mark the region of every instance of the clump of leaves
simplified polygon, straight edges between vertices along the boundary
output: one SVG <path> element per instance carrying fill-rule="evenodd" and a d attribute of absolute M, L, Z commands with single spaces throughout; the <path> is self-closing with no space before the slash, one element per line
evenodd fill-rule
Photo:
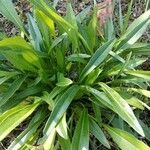
<path fill-rule="evenodd" d="M 150 81 L 150 71 L 136 70 L 138 66 L 147 60 L 142 55 L 148 56 L 150 53 L 150 44 L 144 43 L 136 43 L 149 26 L 150 22 L 150 10 L 148 10 L 128 26 L 128 22 L 129 12 L 124 19 L 121 13 L 121 7 L 119 7 L 119 26 L 115 27 L 113 23 L 112 16 L 108 17 L 103 28 L 98 26 L 96 6 L 94 9 L 92 15 L 88 15 L 91 7 L 88 7 L 76 16 L 74 14 L 70 3 L 68 3 L 66 16 L 63 18 L 57 14 L 54 8 L 48 5 L 42 0 L 28 0 L 34 5 L 33 14 L 28 14 L 28 25 L 24 26 L 16 12 L 10 0 L 0 0 L 0 12 L 16 25 L 20 30 L 21 36 L 6 38 L 0 41 L 0 140 L 2 140 L 24 120 L 34 112 L 34 114 L 28 126 L 11 144 L 8 149 L 12 150 L 21 149 L 32 149 L 36 148 L 48 150 L 50 149 L 75 150 L 95 149 L 97 148 L 92 135 L 94 135 L 100 143 L 109 149 L 114 145 L 108 138 L 110 136 L 119 147 L 124 150 L 128 149 L 132 150 L 137 149 L 142 150 L 146 150 L 150 149 L 145 143 L 137 139 L 145 136 L 149 141 L 149 137 L 145 132 L 148 127 L 138 119 L 139 112 L 145 109 L 150 109 L 147 104 L 150 97 L 150 93 L 147 89 Z"/>

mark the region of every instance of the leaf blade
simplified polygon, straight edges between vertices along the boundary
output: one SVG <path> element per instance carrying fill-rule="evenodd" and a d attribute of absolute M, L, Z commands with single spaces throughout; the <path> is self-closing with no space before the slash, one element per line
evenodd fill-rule
<path fill-rule="evenodd" d="M 84 110 L 83 111 L 80 118 L 75 130 L 72 142 L 71 149 L 72 150 L 88 150 L 89 148 L 88 149 L 89 145 L 89 126 L 88 113 L 86 109 Z"/>
<path fill-rule="evenodd" d="M 127 150 L 125 149 L 132 150 L 150 150 L 150 149 L 146 144 L 141 141 L 140 141 L 137 139 L 132 135 L 125 131 L 115 128 L 114 128 L 104 125 L 104 126 L 109 133 L 112 137 L 113 139 L 118 145 L 122 150 Z"/>

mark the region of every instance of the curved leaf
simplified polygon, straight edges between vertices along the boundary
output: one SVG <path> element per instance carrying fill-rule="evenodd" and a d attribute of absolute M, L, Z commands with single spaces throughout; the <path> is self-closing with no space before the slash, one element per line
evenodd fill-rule
<path fill-rule="evenodd" d="M 64 114 L 61 120 L 57 126 L 56 125 L 56 130 L 59 135 L 63 138 L 67 140 L 68 139 L 67 126 L 66 118 L 66 114 Z"/>
<path fill-rule="evenodd" d="M 47 113 L 45 108 L 43 109 L 41 108 L 35 115 L 30 122 L 27 128 L 14 140 L 8 148 L 8 150 L 13 150 L 20 149 L 20 147 L 22 147 L 32 136 L 37 130 L 37 129 L 41 123 L 42 123 L 46 116 L 46 112 Z"/>
<path fill-rule="evenodd" d="M 121 53 L 123 50 L 128 48 L 132 46 L 130 45 L 133 45 L 142 35 L 146 30 L 150 23 L 150 10 L 148 10 L 139 17 L 129 26 L 124 35 L 123 35 L 119 41 L 120 41 L 119 45 L 117 46 L 117 50 L 120 50 Z"/>
<path fill-rule="evenodd" d="M 29 105 L 24 105 L 22 104 L 15 107 L 9 110 L 0 116 L 0 141 L 2 140 L 15 128 L 25 119 L 36 109 L 39 104 L 39 102 Z"/>
<path fill-rule="evenodd" d="M 15 80 L 10 86 L 7 92 L 3 94 L 2 98 L 0 100 L 0 107 L 8 101 L 13 95 L 20 87 L 26 78 L 28 76 L 22 76 L 24 77 L 20 77 L 20 78 Z"/>
<path fill-rule="evenodd" d="M 129 71 L 125 71 L 126 74 L 138 77 L 148 81 L 150 81 L 150 71 L 143 71 L 141 70 L 133 71 L 127 70 Z"/>
<path fill-rule="evenodd" d="M 143 130 L 134 114 L 131 108 L 128 104 L 116 91 L 109 87 L 105 84 L 103 83 L 99 83 L 99 84 L 102 88 L 108 97 L 110 99 L 113 106 L 113 108 L 118 115 L 124 120 L 136 131 L 140 134 L 140 135 L 145 136 Z"/>
<path fill-rule="evenodd" d="M 150 150 L 150 149 L 146 144 L 141 141 L 140 141 L 133 136 L 133 135 L 128 133 L 128 132 L 115 128 L 113 128 L 109 126 L 105 126 L 107 125 L 104 126 L 109 133 L 111 135 L 113 139 L 118 145 L 122 150 Z"/>
<path fill-rule="evenodd" d="M 42 141 L 46 139 L 47 138 L 47 134 L 48 136 L 56 126 L 65 112 L 69 106 L 71 102 L 79 90 L 79 86 L 75 85 L 72 86 L 67 90 L 64 93 L 58 100 L 48 120 L 44 129 L 44 131 L 43 131 L 45 136 L 41 139 L 43 139 Z"/>

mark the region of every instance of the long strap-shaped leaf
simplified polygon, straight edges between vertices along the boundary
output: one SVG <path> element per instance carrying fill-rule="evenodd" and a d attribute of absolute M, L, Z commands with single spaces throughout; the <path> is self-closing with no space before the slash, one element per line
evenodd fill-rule
<path fill-rule="evenodd" d="M 27 32 L 25 30 L 23 24 L 20 19 L 19 16 L 18 16 L 16 11 L 11 1 L 12 0 L 0 0 L 0 13 L 2 13 L 7 19 L 11 21 L 19 28 L 25 33 Z"/>
<path fill-rule="evenodd" d="M 10 97 L 11 98 L 12 97 L 14 93 L 18 90 L 26 78 L 26 76 L 22 76 L 24 77 L 20 77 L 20 78 L 15 80 L 10 86 L 7 92 L 5 93 L 4 94 L 2 98 L 0 100 L 0 107 L 8 101 Z"/>
<path fill-rule="evenodd" d="M 150 149 L 146 144 L 139 140 L 134 137 L 134 136 L 127 132 L 116 128 L 113 128 L 109 126 L 104 125 L 106 126 L 104 126 L 109 133 L 113 139 L 118 145 L 122 150 L 150 150 Z"/>
<path fill-rule="evenodd" d="M 14 140 L 8 148 L 8 150 L 13 150 L 20 149 L 32 136 L 37 130 L 37 129 L 41 123 L 42 123 L 46 116 L 47 111 L 46 110 L 45 108 L 40 108 L 38 112 L 36 114 L 32 119 L 29 124 L 27 128 Z"/>
<path fill-rule="evenodd" d="M 112 40 L 106 43 L 97 50 L 92 57 L 81 73 L 80 80 L 80 82 L 83 81 L 83 80 L 88 74 L 92 72 L 92 70 L 93 70 L 104 61 L 104 60 L 112 49 L 113 43 L 114 43 Z"/>
<path fill-rule="evenodd" d="M 109 108 L 114 111 L 115 111 L 113 108 L 113 106 L 110 100 L 105 94 L 104 92 L 101 92 L 96 89 L 92 88 L 88 86 L 85 87 L 87 91 L 91 93 L 91 94 L 95 96 L 95 97 L 98 101 L 98 103 L 102 104 L 108 108 Z"/>
<path fill-rule="evenodd" d="M 32 3 L 40 10 L 46 15 L 49 17 L 60 26 L 68 33 L 68 35 L 74 39 L 70 33 L 74 33 L 72 32 L 70 32 L 76 29 L 69 23 L 54 11 L 53 8 L 52 8 L 46 4 L 43 0 L 37 0 L 39 1 L 35 0 L 30 0 L 31 2 Z M 76 33 L 74 32 L 75 33 L 74 36 L 76 36 Z"/>
<path fill-rule="evenodd" d="M 93 120 L 91 116 L 90 119 L 90 131 L 103 145 L 109 149 L 110 149 L 110 146 L 108 140 L 107 140 L 105 135 L 102 130 L 99 126 L 94 120 L 94 118 Z"/>
<path fill-rule="evenodd" d="M 131 108 L 128 104 L 116 91 L 109 87 L 105 84 L 103 83 L 99 83 L 99 84 L 102 88 L 108 97 L 111 101 L 113 106 L 113 108 L 118 115 L 124 120 L 136 131 L 141 135 L 144 136 L 144 134 L 143 130 L 134 114 Z"/>
<path fill-rule="evenodd" d="M 20 37 L 15 37 L 11 38 L 7 38 L 1 41 L 0 42 L 0 54 L 3 54 L 14 66 L 20 70 L 28 70 L 37 72 L 34 66 L 41 68 L 40 61 L 38 55 L 34 50 L 33 47 L 22 38 Z"/>
<path fill-rule="evenodd" d="M 4 139 L 12 130 L 16 127 L 25 119 L 34 111 L 39 104 L 39 102 L 35 103 L 31 105 L 27 105 L 25 106 L 21 104 L 16 107 L 9 110 L 5 113 L 0 116 L 0 141 Z"/>
<path fill-rule="evenodd" d="M 69 28 L 73 28 L 73 26 L 66 21 L 59 15 L 49 6 L 42 0 L 37 0 L 39 1 L 35 0 L 30 0 L 31 2 L 32 3 L 38 8 L 45 14 L 47 15 L 60 25 L 64 28 L 68 30 Z"/>
<path fill-rule="evenodd" d="M 73 44 L 77 46 L 78 45 L 78 41 L 77 38 L 79 37 L 82 41 L 85 47 L 90 51 L 89 45 L 88 44 L 82 36 L 77 30 L 77 29 L 64 19 L 54 11 L 52 7 L 48 6 L 43 0 L 28 0 L 32 3 L 40 10 L 46 15 L 49 17 L 61 27 L 63 28 L 61 29 L 65 29 L 64 30 L 69 36 Z"/>
<path fill-rule="evenodd" d="M 12 48 L 11 49 L 19 48 L 20 49 L 32 50 L 34 48 L 22 38 L 18 36 L 16 36 L 14 37 L 6 38 L 0 41 L 0 50 Z"/>
<path fill-rule="evenodd" d="M 28 17 L 28 21 L 29 31 L 32 41 L 32 42 L 34 46 L 35 50 L 40 51 L 42 51 L 43 46 L 43 42 L 41 33 L 38 27 L 36 22 L 33 17 L 29 14 Z"/>
<path fill-rule="evenodd" d="M 45 140 L 47 135 L 49 135 L 53 130 L 56 126 L 67 109 L 73 99 L 77 93 L 79 89 L 79 86 L 75 85 L 74 85 L 70 87 L 58 100 L 48 120 L 44 129 L 44 135 L 43 140 Z"/>
<path fill-rule="evenodd" d="M 117 50 L 120 50 L 121 53 L 123 50 L 128 48 L 138 40 L 146 30 L 150 23 L 150 10 L 147 11 L 134 21 L 128 28 L 125 34 L 121 37 L 119 45 L 117 46 Z"/>
<path fill-rule="evenodd" d="M 5 111 L 10 109 L 14 107 L 24 100 L 26 98 L 29 96 L 34 95 L 42 91 L 43 91 L 42 85 L 41 87 L 37 86 L 32 86 L 34 87 L 30 87 L 22 91 L 17 93 L 14 97 L 13 95 L 13 99 L 12 97 L 11 100 L 6 102 L 3 106 L 2 104 L 1 110 L 0 108 L 1 113 L 4 113 Z"/>
<path fill-rule="evenodd" d="M 0 71 L 0 85 L 6 81 L 14 76 L 15 76 L 19 73 L 15 72 L 12 72 Z"/>
<path fill-rule="evenodd" d="M 150 81 L 150 71 L 141 71 L 143 70 L 131 71 L 129 70 L 124 72 L 129 75 L 130 75 L 141 78 L 147 81 Z"/>
<path fill-rule="evenodd" d="M 89 148 L 89 126 L 88 113 L 86 109 L 82 111 L 82 113 L 76 128 L 74 134 L 72 141 L 71 150 L 88 150 Z"/>

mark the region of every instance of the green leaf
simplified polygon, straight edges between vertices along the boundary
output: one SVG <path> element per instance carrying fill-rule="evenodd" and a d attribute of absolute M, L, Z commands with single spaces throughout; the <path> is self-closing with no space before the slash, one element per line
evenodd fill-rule
<path fill-rule="evenodd" d="M 142 105 L 140 100 L 134 96 L 128 93 L 127 90 L 128 89 L 124 90 L 117 90 L 118 92 L 121 96 L 121 97 L 127 101 L 129 105 L 133 106 L 142 110 L 144 110 L 144 109 L 143 105 Z"/>
<path fill-rule="evenodd" d="M 3 77 L 11 75 L 13 76 L 14 74 L 14 76 L 18 74 L 18 72 L 12 72 L 4 71 L 0 70 L 0 77 Z"/>
<path fill-rule="evenodd" d="M 99 141 L 100 142 L 106 147 L 109 149 L 110 149 L 110 146 L 108 140 L 107 140 L 105 135 L 104 134 L 102 130 L 96 122 L 95 122 L 91 117 L 89 121 L 90 123 L 90 131 Z"/>
<path fill-rule="evenodd" d="M 52 149 L 53 150 L 54 149 L 54 145 L 56 134 L 56 129 L 54 128 L 51 132 L 46 138 L 45 142 L 39 147 L 42 149 L 47 150 L 51 150 Z"/>
<path fill-rule="evenodd" d="M 78 123 L 76 127 L 72 141 L 71 150 L 88 150 L 89 148 L 89 126 L 88 113 L 86 109 L 84 109 L 82 113 Z"/>
<path fill-rule="evenodd" d="M 127 70 L 129 71 L 125 71 L 126 74 L 138 77 L 148 81 L 150 81 L 150 71 L 143 71 L 141 70 L 137 71 L 133 71 Z"/>
<path fill-rule="evenodd" d="M 78 29 L 78 28 L 75 15 L 70 2 L 68 2 L 67 5 L 67 10 L 65 18 L 77 31 Z"/>
<path fill-rule="evenodd" d="M 88 76 L 85 82 L 85 84 L 86 84 L 90 85 L 94 83 L 95 81 L 99 76 L 102 71 L 102 69 L 97 68 L 91 72 Z"/>
<path fill-rule="evenodd" d="M 125 33 L 127 28 L 129 24 L 130 17 L 132 12 L 133 0 L 131 0 L 129 4 L 128 5 L 128 10 L 124 20 L 123 29 L 123 33 Z M 119 0 L 119 1 L 120 1 L 121 0 Z"/>
<path fill-rule="evenodd" d="M 76 61 L 74 62 L 86 63 L 86 60 L 84 59 L 87 59 L 91 57 L 91 56 L 87 54 L 83 54 L 79 53 L 81 54 L 73 54 L 67 57 L 67 61 L 74 61 L 72 62 Z"/>
<path fill-rule="evenodd" d="M 150 10 L 148 10 L 135 20 L 128 28 L 125 33 L 120 39 L 119 42 L 120 40 L 120 42 L 117 47 L 117 50 L 119 50 L 119 52 L 122 52 L 123 50 L 128 48 L 132 46 L 130 45 L 133 45 L 142 35 L 146 30 L 150 23 Z"/>
<path fill-rule="evenodd" d="M 19 73 L 15 72 L 12 72 L 0 71 L 0 85 L 4 83 L 4 82 L 17 75 Z"/>
<path fill-rule="evenodd" d="M 128 88 L 129 91 L 135 92 L 140 94 L 146 97 L 150 98 L 150 91 L 142 89 L 132 88 Z"/>
<path fill-rule="evenodd" d="M 111 50 L 114 42 L 112 41 L 110 41 L 106 43 L 102 46 L 95 52 L 90 60 L 81 73 L 80 78 L 80 82 L 83 81 L 84 78 L 89 74 L 97 67 L 102 63 L 107 56 Z"/>
<path fill-rule="evenodd" d="M 119 22 L 120 31 L 122 34 L 123 26 L 123 18 L 122 11 L 121 2 L 122 1 L 118 0 L 118 4 L 119 10 L 118 9 L 119 20 L 118 18 Z"/>
<path fill-rule="evenodd" d="M 114 111 L 115 111 L 112 104 L 110 100 L 105 94 L 104 92 L 101 92 L 96 89 L 92 88 L 88 86 L 85 87 L 87 91 L 93 95 L 94 95 L 94 96 L 98 101 L 101 105 L 102 104 L 107 107 Z"/>
<path fill-rule="evenodd" d="M 111 83 L 116 86 L 118 85 L 118 86 L 123 83 L 127 84 L 129 86 L 134 85 L 135 87 L 135 85 L 141 88 L 144 88 L 144 90 L 147 86 L 147 84 L 143 83 L 146 81 L 143 79 L 138 80 L 140 79 L 136 77 L 127 76 L 127 77 L 121 79 L 117 79 L 110 82 Z"/>
<path fill-rule="evenodd" d="M 114 28 L 113 19 L 111 15 L 110 17 L 108 17 L 105 24 L 103 25 L 105 25 L 104 28 L 104 36 L 107 41 L 109 41 L 113 39 L 114 37 L 115 39 Z M 110 7 L 110 6 L 109 5 L 109 7 Z"/>
<path fill-rule="evenodd" d="M 18 47 L 22 49 L 32 49 L 32 46 L 28 43 L 22 38 L 20 36 L 16 36 L 14 37 L 6 38 L 1 41 L 0 42 L 0 51 L 3 47 L 3 49 L 15 49 L 16 48 L 17 50 Z"/>
<path fill-rule="evenodd" d="M 51 50 L 64 40 L 67 36 L 67 33 L 63 33 L 63 34 L 57 37 L 53 42 L 49 50 L 48 54 L 50 54 Z"/>
<path fill-rule="evenodd" d="M 30 0 L 34 5 L 35 6 L 40 10 L 46 15 L 49 17 L 61 27 L 64 31 L 65 32 L 67 33 L 70 38 L 70 39 L 75 46 L 79 46 L 78 45 L 78 42 L 77 37 L 78 33 L 76 29 L 68 22 L 55 12 L 53 8 L 49 6 L 42 0 L 36 1 L 38 0 Z M 78 47 L 74 47 L 76 48 Z"/>
<path fill-rule="evenodd" d="M 63 74 L 62 73 L 58 73 L 57 77 L 58 75 L 58 83 L 56 83 L 56 85 L 61 87 L 66 86 L 68 86 L 73 83 L 72 80 L 68 79 L 70 78 L 65 78 Z"/>
<path fill-rule="evenodd" d="M 110 61 L 110 62 L 106 64 L 104 71 L 102 72 L 102 76 L 100 77 L 105 78 L 107 78 L 109 76 L 117 75 L 121 69 L 123 65 L 124 67 L 125 63 L 126 62 L 120 63 L 119 63 L 116 61 Z M 148 58 L 134 58 L 133 60 L 131 59 L 126 66 L 127 69 L 133 69 L 145 62 L 147 59 Z M 112 81 L 114 82 L 117 80 Z"/>
<path fill-rule="evenodd" d="M 150 127 L 146 124 L 140 120 L 139 121 L 144 131 L 146 139 L 150 141 Z"/>
<path fill-rule="evenodd" d="M 43 131 L 45 136 L 43 137 L 43 141 L 46 137 L 46 136 L 50 134 L 51 132 L 56 126 L 65 112 L 69 106 L 71 102 L 79 90 L 79 86 L 75 85 L 72 86 L 65 91 L 67 92 L 63 92 L 65 93 L 58 99 L 56 104 L 48 120 L 44 129 L 44 131 Z"/>
<path fill-rule="evenodd" d="M 32 87 L 30 87 L 22 91 L 17 93 L 9 100 L 3 105 L 1 107 L 0 112 L 2 113 L 9 109 L 11 109 L 11 108 L 16 106 L 17 105 L 29 96 L 33 96 L 38 93 L 42 91 L 44 89 L 42 87 L 34 86 Z"/>
<path fill-rule="evenodd" d="M 23 70 L 31 71 L 33 72 L 37 72 L 36 68 L 34 67 L 41 68 L 40 61 L 38 56 L 33 49 L 33 47 L 22 38 L 20 37 L 14 37 L 12 38 L 8 38 L 1 41 L 0 42 L 0 54 L 4 55 L 6 58 L 8 60 L 17 68 L 22 71 Z"/>
<path fill-rule="evenodd" d="M 27 76 L 22 76 L 24 77 L 20 77 L 20 78 L 15 80 L 10 86 L 7 92 L 3 94 L 3 95 L 0 101 L 0 107 L 6 103 L 14 94 L 20 87 L 25 80 Z"/>
<path fill-rule="evenodd" d="M 29 105 L 24 105 L 22 104 L 15 107 L 9 110 L 0 116 L 0 141 L 2 140 L 15 128 L 25 119 L 30 115 L 31 115 L 34 110 L 36 109 L 39 104 L 39 102 Z"/>
<path fill-rule="evenodd" d="M 6 18 L 12 22 L 25 33 L 27 32 L 25 30 L 23 24 L 20 19 L 11 0 L 1 0 L 0 3 L 0 13 L 2 13 Z"/>
<path fill-rule="evenodd" d="M 56 125 L 56 130 L 59 135 L 63 138 L 67 140 L 68 139 L 67 126 L 66 118 L 66 114 L 65 113 L 57 126 Z"/>
<path fill-rule="evenodd" d="M 61 26 L 66 30 L 69 30 L 67 29 L 72 28 L 72 25 L 70 24 L 59 15 L 55 12 L 53 8 L 49 6 L 42 0 L 37 1 L 35 0 L 30 0 L 34 5 L 35 6 L 40 10 L 46 15 L 51 18 L 53 19 L 51 20 L 53 20 Z"/>
<path fill-rule="evenodd" d="M 53 20 L 51 19 L 47 16 L 41 11 L 37 9 L 36 8 L 35 13 L 37 16 L 37 21 L 39 18 L 40 24 L 42 22 L 46 25 L 47 25 L 48 28 L 51 34 L 51 35 L 55 37 L 55 26 Z M 48 40 L 47 42 L 49 42 Z"/>
<path fill-rule="evenodd" d="M 58 138 L 60 146 L 61 146 L 61 150 L 70 150 L 71 142 L 70 144 L 70 139 L 65 139 L 59 136 Z"/>
<path fill-rule="evenodd" d="M 100 106 L 93 102 L 95 101 L 93 99 L 92 106 L 94 113 L 94 117 L 100 127 L 101 127 L 102 123 L 102 114 Z"/>
<path fill-rule="evenodd" d="M 131 108 L 125 100 L 114 90 L 105 84 L 103 83 L 99 83 L 99 84 L 102 88 L 108 97 L 110 99 L 113 106 L 113 108 L 118 115 L 124 120 L 137 132 L 141 135 L 144 136 L 144 134 L 143 130 L 134 114 Z"/>
<path fill-rule="evenodd" d="M 42 51 L 44 47 L 43 42 L 42 36 L 36 22 L 35 21 L 33 17 L 29 14 L 28 15 L 28 26 L 31 39 L 32 44 L 34 45 L 34 49 L 38 51 Z"/>
<path fill-rule="evenodd" d="M 115 128 L 113 128 L 109 126 L 104 125 L 104 126 L 109 133 L 113 139 L 118 145 L 122 150 L 128 150 L 126 149 L 131 150 L 150 150 L 150 149 L 146 144 L 141 141 L 137 139 L 131 134 L 125 131 Z"/>
<path fill-rule="evenodd" d="M 127 50 L 132 51 L 133 54 L 136 55 L 150 55 L 150 50 L 149 52 L 150 46 L 150 44 L 148 43 L 135 43 L 135 44 L 131 46 L 132 47 L 128 49 L 125 51 L 129 51 Z"/>
<path fill-rule="evenodd" d="M 97 12 L 95 7 L 94 10 L 92 18 L 89 23 L 87 29 L 87 33 L 88 33 L 86 38 L 89 40 L 87 41 L 91 50 L 92 50 L 92 54 L 93 52 L 93 50 L 96 45 L 96 41 L 97 27 Z"/>
<path fill-rule="evenodd" d="M 79 15 L 78 13 L 76 17 L 77 22 L 82 23 L 84 19 L 85 19 L 90 12 L 91 8 L 91 6 L 88 6 L 85 8 L 80 12 L 79 11 Z"/>
<path fill-rule="evenodd" d="M 48 103 L 52 110 L 54 107 L 54 101 L 53 101 L 57 95 L 61 93 L 62 91 L 66 89 L 66 87 L 60 87 L 56 86 L 48 95 L 48 93 L 44 93 L 44 97 L 43 95 L 42 100 L 43 100 L 47 103 Z"/>
<path fill-rule="evenodd" d="M 65 68 L 64 70 L 65 66 L 65 51 L 64 53 L 63 48 L 61 49 L 57 48 L 59 49 L 56 49 L 56 57 L 58 68 L 59 71 L 60 69 L 60 72 L 64 72 Z"/>
<path fill-rule="evenodd" d="M 46 116 L 46 112 L 47 113 L 45 109 L 41 108 L 40 109 L 35 115 L 30 122 L 27 128 L 14 140 L 8 148 L 8 150 L 11 150 L 20 149 L 20 147 L 22 147 L 31 137 L 37 130 L 37 129 L 39 126 L 44 120 Z"/>

